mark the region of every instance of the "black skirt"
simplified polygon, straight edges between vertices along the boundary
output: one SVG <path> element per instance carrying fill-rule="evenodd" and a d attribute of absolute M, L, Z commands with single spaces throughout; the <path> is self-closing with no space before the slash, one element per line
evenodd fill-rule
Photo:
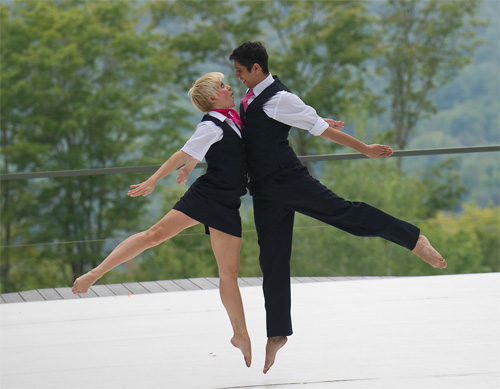
<path fill-rule="evenodd" d="M 236 190 L 232 189 L 223 189 L 214 187 L 202 176 L 195 181 L 188 190 L 174 206 L 173 209 L 177 210 L 205 225 L 206 233 L 209 233 L 208 226 L 228 234 L 241 238 L 242 232 L 240 215 L 239 210 L 241 203 L 240 197 L 245 193 L 245 189 Z"/>

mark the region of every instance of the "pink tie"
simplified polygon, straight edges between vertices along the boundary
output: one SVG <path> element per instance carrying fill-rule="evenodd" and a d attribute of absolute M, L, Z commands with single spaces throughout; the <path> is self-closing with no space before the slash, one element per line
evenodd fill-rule
<path fill-rule="evenodd" d="M 245 112 L 246 112 L 248 105 L 247 101 L 254 95 L 253 89 L 249 89 L 249 90 L 242 100 L 241 101 L 242 104 Z"/>
<path fill-rule="evenodd" d="M 242 122 L 239 115 L 238 114 L 234 109 L 214 109 L 212 110 L 221 113 L 225 116 L 232 120 L 238 127 L 241 127 Z"/>

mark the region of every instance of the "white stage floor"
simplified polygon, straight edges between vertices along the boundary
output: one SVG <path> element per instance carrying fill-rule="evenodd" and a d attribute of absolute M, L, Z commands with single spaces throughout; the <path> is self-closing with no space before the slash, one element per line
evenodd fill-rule
<path fill-rule="evenodd" d="M 444 389 L 448 388 L 499 389 L 500 383 L 500 273 L 298 284 L 292 284 L 294 334 L 278 354 L 276 363 L 266 375 L 262 374 L 265 343 L 265 317 L 261 287 L 242 288 L 248 326 L 253 345 L 253 361 L 251 369 L 245 366 L 240 351 L 230 345 L 231 328 L 216 289 L 184 292 L 5 304 L 0 305 L 1 327 L 1 388 L 91 389 L 96 388 L 174 389 L 219 388 L 321 388 L 350 389 L 393 388 Z"/>

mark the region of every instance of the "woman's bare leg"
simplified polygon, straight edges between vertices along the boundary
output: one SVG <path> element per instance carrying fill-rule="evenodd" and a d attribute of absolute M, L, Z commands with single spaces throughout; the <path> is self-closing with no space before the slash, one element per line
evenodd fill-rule
<path fill-rule="evenodd" d="M 241 244 L 241 238 L 236 237 L 211 228 L 210 229 L 210 234 L 212 246 L 218 265 L 220 278 L 219 289 L 222 302 L 228 314 L 234 333 L 231 343 L 242 351 L 246 365 L 250 368 L 251 362 L 251 342 L 247 330 L 243 306 L 238 284 L 239 256 Z"/>
<path fill-rule="evenodd" d="M 72 290 L 74 294 L 86 293 L 90 287 L 100 278 L 109 271 L 119 265 L 135 257 L 144 251 L 161 243 L 173 237 L 185 229 L 198 224 L 199 222 L 176 210 L 172 210 L 167 214 L 162 219 L 149 229 L 131 236 L 118 245 L 100 265 L 75 280 Z"/>

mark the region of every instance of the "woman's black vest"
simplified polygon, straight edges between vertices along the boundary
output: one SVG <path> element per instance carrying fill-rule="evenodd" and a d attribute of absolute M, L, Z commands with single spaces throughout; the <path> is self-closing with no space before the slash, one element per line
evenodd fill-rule
<path fill-rule="evenodd" d="M 207 184 L 214 188 L 228 190 L 236 190 L 243 193 L 242 195 L 246 192 L 247 176 L 247 172 L 245 160 L 245 152 L 242 140 L 228 124 L 219 120 L 208 114 L 203 117 L 202 121 L 211 121 L 223 130 L 223 138 L 219 141 L 213 144 L 205 155 L 205 159 L 207 163 L 207 170 L 205 175 Z"/>
<path fill-rule="evenodd" d="M 280 91 L 290 91 L 287 87 L 280 82 L 278 77 L 274 76 L 275 81 L 253 100 L 245 112 L 242 105 L 240 107 L 240 113 L 243 123 L 243 131 L 242 131 L 246 154 L 248 173 L 251 181 L 256 181 L 270 175 L 283 168 L 290 165 L 301 164 L 293 150 L 289 145 L 288 137 L 291 126 L 285 124 L 268 117 L 263 110 L 263 105 L 273 96 Z"/>

